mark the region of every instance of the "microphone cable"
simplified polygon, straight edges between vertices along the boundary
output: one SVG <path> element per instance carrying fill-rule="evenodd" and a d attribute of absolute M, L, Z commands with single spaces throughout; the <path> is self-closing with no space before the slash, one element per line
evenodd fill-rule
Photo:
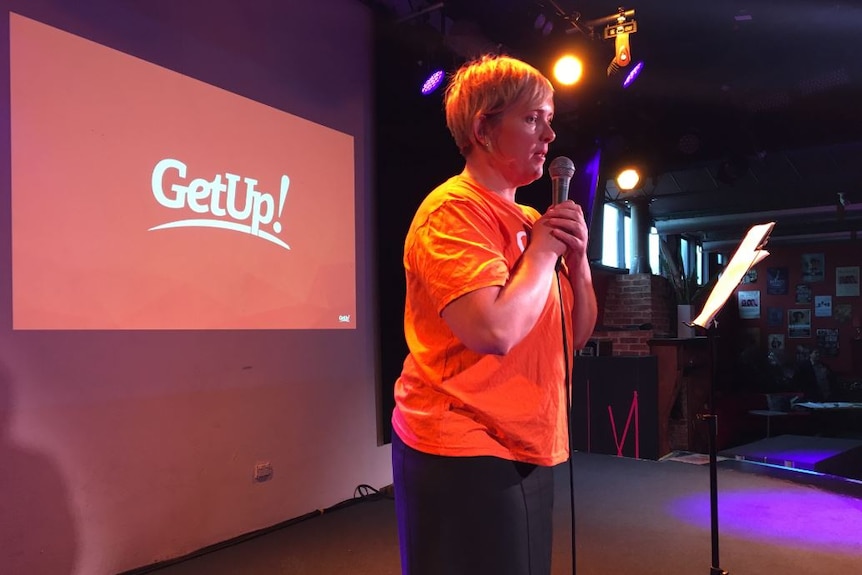
<path fill-rule="evenodd" d="M 562 260 L 561 256 L 556 269 L 556 274 L 560 309 L 563 357 L 564 361 L 564 378 L 566 394 L 566 421 L 569 456 L 568 460 L 571 528 L 572 575 L 576 575 L 575 506 L 573 452 L 573 440 L 571 414 L 573 401 L 571 385 L 572 385 L 568 346 L 567 329 L 565 318 L 565 312 L 560 273 Z"/>

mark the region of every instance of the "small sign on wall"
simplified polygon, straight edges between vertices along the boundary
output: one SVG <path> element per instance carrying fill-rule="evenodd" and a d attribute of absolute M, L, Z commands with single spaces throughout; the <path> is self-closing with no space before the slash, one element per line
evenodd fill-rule
<path fill-rule="evenodd" d="M 814 307 L 815 317 L 832 317 L 832 295 L 821 295 L 819 296 L 815 296 L 814 301 Z"/>
<path fill-rule="evenodd" d="M 859 283 L 860 277 L 860 270 L 859 266 L 850 266 L 848 267 L 836 267 L 836 296 L 860 296 L 860 291 Z"/>
<path fill-rule="evenodd" d="M 755 290 L 751 291 L 738 291 L 738 298 L 739 316 L 743 319 L 758 319 L 760 316 L 760 290 Z"/>

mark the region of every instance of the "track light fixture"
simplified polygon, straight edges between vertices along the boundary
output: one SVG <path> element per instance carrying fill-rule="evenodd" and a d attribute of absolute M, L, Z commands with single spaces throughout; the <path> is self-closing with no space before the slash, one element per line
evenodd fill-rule
<path fill-rule="evenodd" d="M 607 69 L 607 75 L 610 76 L 618 72 L 620 68 L 628 66 L 631 61 L 631 56 L 629 40 L 629 36 L 637 31 L 637 23 L 633 18 L 634 14 L 634 10 L 627 11 L 620 7 L 615 21 L 605 26 L 603 37 L 605 40 L 614 39 L 615 45 L 615 54 Z"/>
<path fill-rule="evenodd" d="M 604 25 L 602 38 L 606 40 L 613 39 L 615 45 L 614 56 L 607 68 L 607 75 L 611 76 L 619 72 L 621 68 L 629 66 L 631 62 L 631 53 L 629 36 L 637 32 L 637 23 L 634 18 L 635 10 L 620 7 L 615 14 L 587 21 L 582 21 L 579 12 L 565 18 L 571 26 L 565 33 L 579 32 L 591 39 L 596 39 L 596 28 Z M 640 69 L 626 77 L 626 88 L 633 81 Z"/>

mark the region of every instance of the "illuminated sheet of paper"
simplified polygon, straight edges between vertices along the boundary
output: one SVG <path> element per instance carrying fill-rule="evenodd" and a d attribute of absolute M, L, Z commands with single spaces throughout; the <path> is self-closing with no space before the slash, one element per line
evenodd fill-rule
<path fill-rule="evenodd" d="M 726 302 L 749 269 L 756 265 L 768 256 L 769 252 L 762 249 L 766 242 L 775 222 L 755 225 L 749 230 L 729 262 L 707 300 L 702 311 L 692 323 L 706 329 Z"/>

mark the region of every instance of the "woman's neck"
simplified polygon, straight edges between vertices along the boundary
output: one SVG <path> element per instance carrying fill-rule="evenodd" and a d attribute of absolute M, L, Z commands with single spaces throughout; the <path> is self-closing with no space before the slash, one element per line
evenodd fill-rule
<path fill-rule="evenodd" d="M 507 182 L 505 178 L 496 170 L 490 166 L 479 161 L 470 161 L 468 160 L 461 175 L 469 179 L 482 187 L 508 201 L 515 202 L 515 194 L 516 188 Z"/>

